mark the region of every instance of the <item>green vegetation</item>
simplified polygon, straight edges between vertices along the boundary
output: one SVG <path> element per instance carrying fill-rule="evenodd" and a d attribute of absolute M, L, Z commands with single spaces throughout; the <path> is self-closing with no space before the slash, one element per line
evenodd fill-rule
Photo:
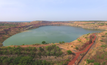
<path fill-rule="evenodd" d="M 0 57 L 0 65 L 53 65 L 53 63 L 49 62 L 48 62 L 45 60 L 35 60 L 33 57 L 29 56 L 25 56 L 11 57 L 7 57 L 3 56 L 5 57 Z"/>
<path fill-rule="evenodd" d="M 101 45 L 101 47 L 106 47 L 106 45 Z"/>
<path fill-rule="evenodd" d="M 76 50 L 78 50 L 78 47 L 76 47 Z"/>
<path fill-rule="evenodd" d="M 107 58 L 104 59 L 107 60 Z"/>
<path fill-rule="evenodd" d="M 100 63 L 96 62 L 94 62 L 94 65 L 100 65 Z"/>
<path fill-rule="evenodd" d="M 87 35 L 88 36 L 90 33 L 87 34 Z"/>
<path fill-rule="evenodd" d="M 71 47 L 73 47 L 72 45 Z"/>
<path fill-rule="evenodd" d="M 87 59 L 86 61 L 89 65 L 89 63 L 93 63 L 94 61 L 94 59 L 92 60 Z"/>
<path fill-rule="evenodd" d="M 106 62 L 105 61 L 101 64 L 104 65 L 105 65 Z"/>
<path fill-rule="evenodd" d="M 70 50 L 67 51 L 68 54 L 72 54 L 72 51 Z"/>
<path fill-rule="evenodd" d="M 107 34 L 106 32 L 105 34 Z"/>
<path fill-rule="evenodd" d="M 16 24 L 12 24 L 0 23 L 0 26 L 5 26 L 14 27 L 18 25 Z"/>
<path fill-rule="evenodd" d="M 103 42 L 103 40 L 99 40 L 102 42 Z"/>
<path fill-rule="evenodd" d="M 98 60 L 100 57 L 101 56 L 97 56 Z"/>
<path fill-rule="evenodd" d="M 101 36 L 104 37 L 106 36 Z"/>
<path fill-rule="evenodd" d="M 46 41 L 42 41 L 42 44 L 47 44 Z"/>
<path fill-rule="evenodd" d="M 43 56 L 47 56 L 45 57 L 49 56 L 53 56 L 57 57 L 62 55 L 63 53 L 59 47 L 54 44 L 55 45 L 52 45 L 44 47 L 37 47 L 39 48 L 33 47 L 28 47 L 24 48 L 19 46 L 15 47 L 0 47 L 0 57 L 1 55 L 0 60 L 0 65 L 54 65 L 50 62 L 48 62 L 44 60 L 39 60 L 36 58 L 41 58 Z"/>
<path fill-rule="evenodd" d="M 58 43 L 61 43 L 59 44 L 66 43 L 64 41 Z"/>
<path fill-rule="evenodd" d="M 82 41 L 80 39 L 76 39 L 80 42 Z"/>

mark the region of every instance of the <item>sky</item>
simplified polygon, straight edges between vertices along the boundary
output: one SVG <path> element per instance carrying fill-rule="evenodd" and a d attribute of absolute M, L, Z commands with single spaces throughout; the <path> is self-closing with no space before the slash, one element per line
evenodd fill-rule
<path fill-rule="evenodd" d="M 107 20 L 107 0 L 0 0 L 0 21 L 34 21 L 38 20 L 55 21 L 71 21 L 88 20 Z"/>

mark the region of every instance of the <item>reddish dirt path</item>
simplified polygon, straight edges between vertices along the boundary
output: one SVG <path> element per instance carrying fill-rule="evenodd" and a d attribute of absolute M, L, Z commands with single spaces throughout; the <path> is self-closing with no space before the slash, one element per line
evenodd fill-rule
<path fill-rule="evenodd" d="M 70 62 L 69 61 L 68 65 L 73 65 L 78 58 L 80 54 L 88 51 L 94 43 L 94 42 L 96 38 L 95 34 L 93 34 L 94 38 L 92 41 L 92 42 L 85 50 L 75 53 L 76 55 L 74 59 Z"/>

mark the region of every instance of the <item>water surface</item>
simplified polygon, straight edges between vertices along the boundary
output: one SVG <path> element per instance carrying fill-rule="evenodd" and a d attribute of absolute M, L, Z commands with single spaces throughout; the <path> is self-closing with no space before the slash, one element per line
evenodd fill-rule
<path fill-rule="evenodd" d="M 53 43 L 62 41 L 69 42 L 70 42 L 77 39 L 79 37 L 84 34 L 97 32 L 101 32 L 101 30 L 88 30 L 81 28 L 77 27 L 63 26 L 45 26 L 41 27 L 34 29 L 29 30 L 25 32 L 19 33 L 10 37 L 11 38 L 6 39 L 3 43 L 4 46 L 15 45 L 30 44 L 34 44 L 38 43 L 40 44 L 43 42 L 41 41 L 46 41 L 48 43 Z"/>

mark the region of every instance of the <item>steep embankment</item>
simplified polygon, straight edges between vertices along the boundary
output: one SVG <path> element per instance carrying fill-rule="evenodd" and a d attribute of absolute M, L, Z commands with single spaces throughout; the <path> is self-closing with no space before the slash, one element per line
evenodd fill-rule
<path fill-rule="evenodd" d="M 81 61 L 79 65 L 86 65 L 84 64 L 91 65 L 95 65 L 96 64 L 101 65 L 99 64 L 103 65 L 107 65 L 107 61 L 106 63 L 107 59 L 107 31 L 103 31 L 105 32 L 97 33 L 96 36 L 97 36 L 96 41 L 92 48 L 90 50 L 85 56 L 83 60 Z"/>
<path fill-rule="evenodd" d="M 85 47 L 87 48 L 82 51 L 74 53 L 76 54 L 76 55 L 72 61 L 71 59 L 71 63 L 70 61 L 68 65 L 71 65 L 76 64 L 77 65 L 78 63 L 81 59 L 80 58 L 78 62 L 78 58 L 80 57 L 80 53 L 81 54 L 88 51 L 94 43 L 94 42 L 96 38 L 95 34 L 93 34 L 94 38 L 93 40 L 92 38 L 92 43 L 87 47 Z M 77 61 L 77 62 L 76 63 L 76 61 Z"/>
<path fill-rule="evenodd" d="M 27 23 L 29 22 L 19 23 L 9 23 L 5 22 L 3 23 L 2 21 L 3 25 L 5 26 L 7 25 L 8 23 L 9 25 L 10 27 L 2 29 L 0 29 L 0 46 L 2 46 L 2 42 L 9 37 L 13 35 L 21 32 L 24 31 L 35 28 L 42 26 L 52 25 L 61 26 L 59 25 L 73 26 L 80 27 L 88 29 L 96 29 L 107 30 L 107 22 L 92 22 L 94 21 L 88 22 L 77 22 L 73 21 L 69 22 L 71 21 L 65 22 L 55 22 L 41 21 L 32 21 L 34 22 L 31 22 Z M 12 24 L 14 25 L 15 24 L 15 26 L 10 26 Z M 7 24 L 6 25 L 5 25 L 4 24 Z"/>

